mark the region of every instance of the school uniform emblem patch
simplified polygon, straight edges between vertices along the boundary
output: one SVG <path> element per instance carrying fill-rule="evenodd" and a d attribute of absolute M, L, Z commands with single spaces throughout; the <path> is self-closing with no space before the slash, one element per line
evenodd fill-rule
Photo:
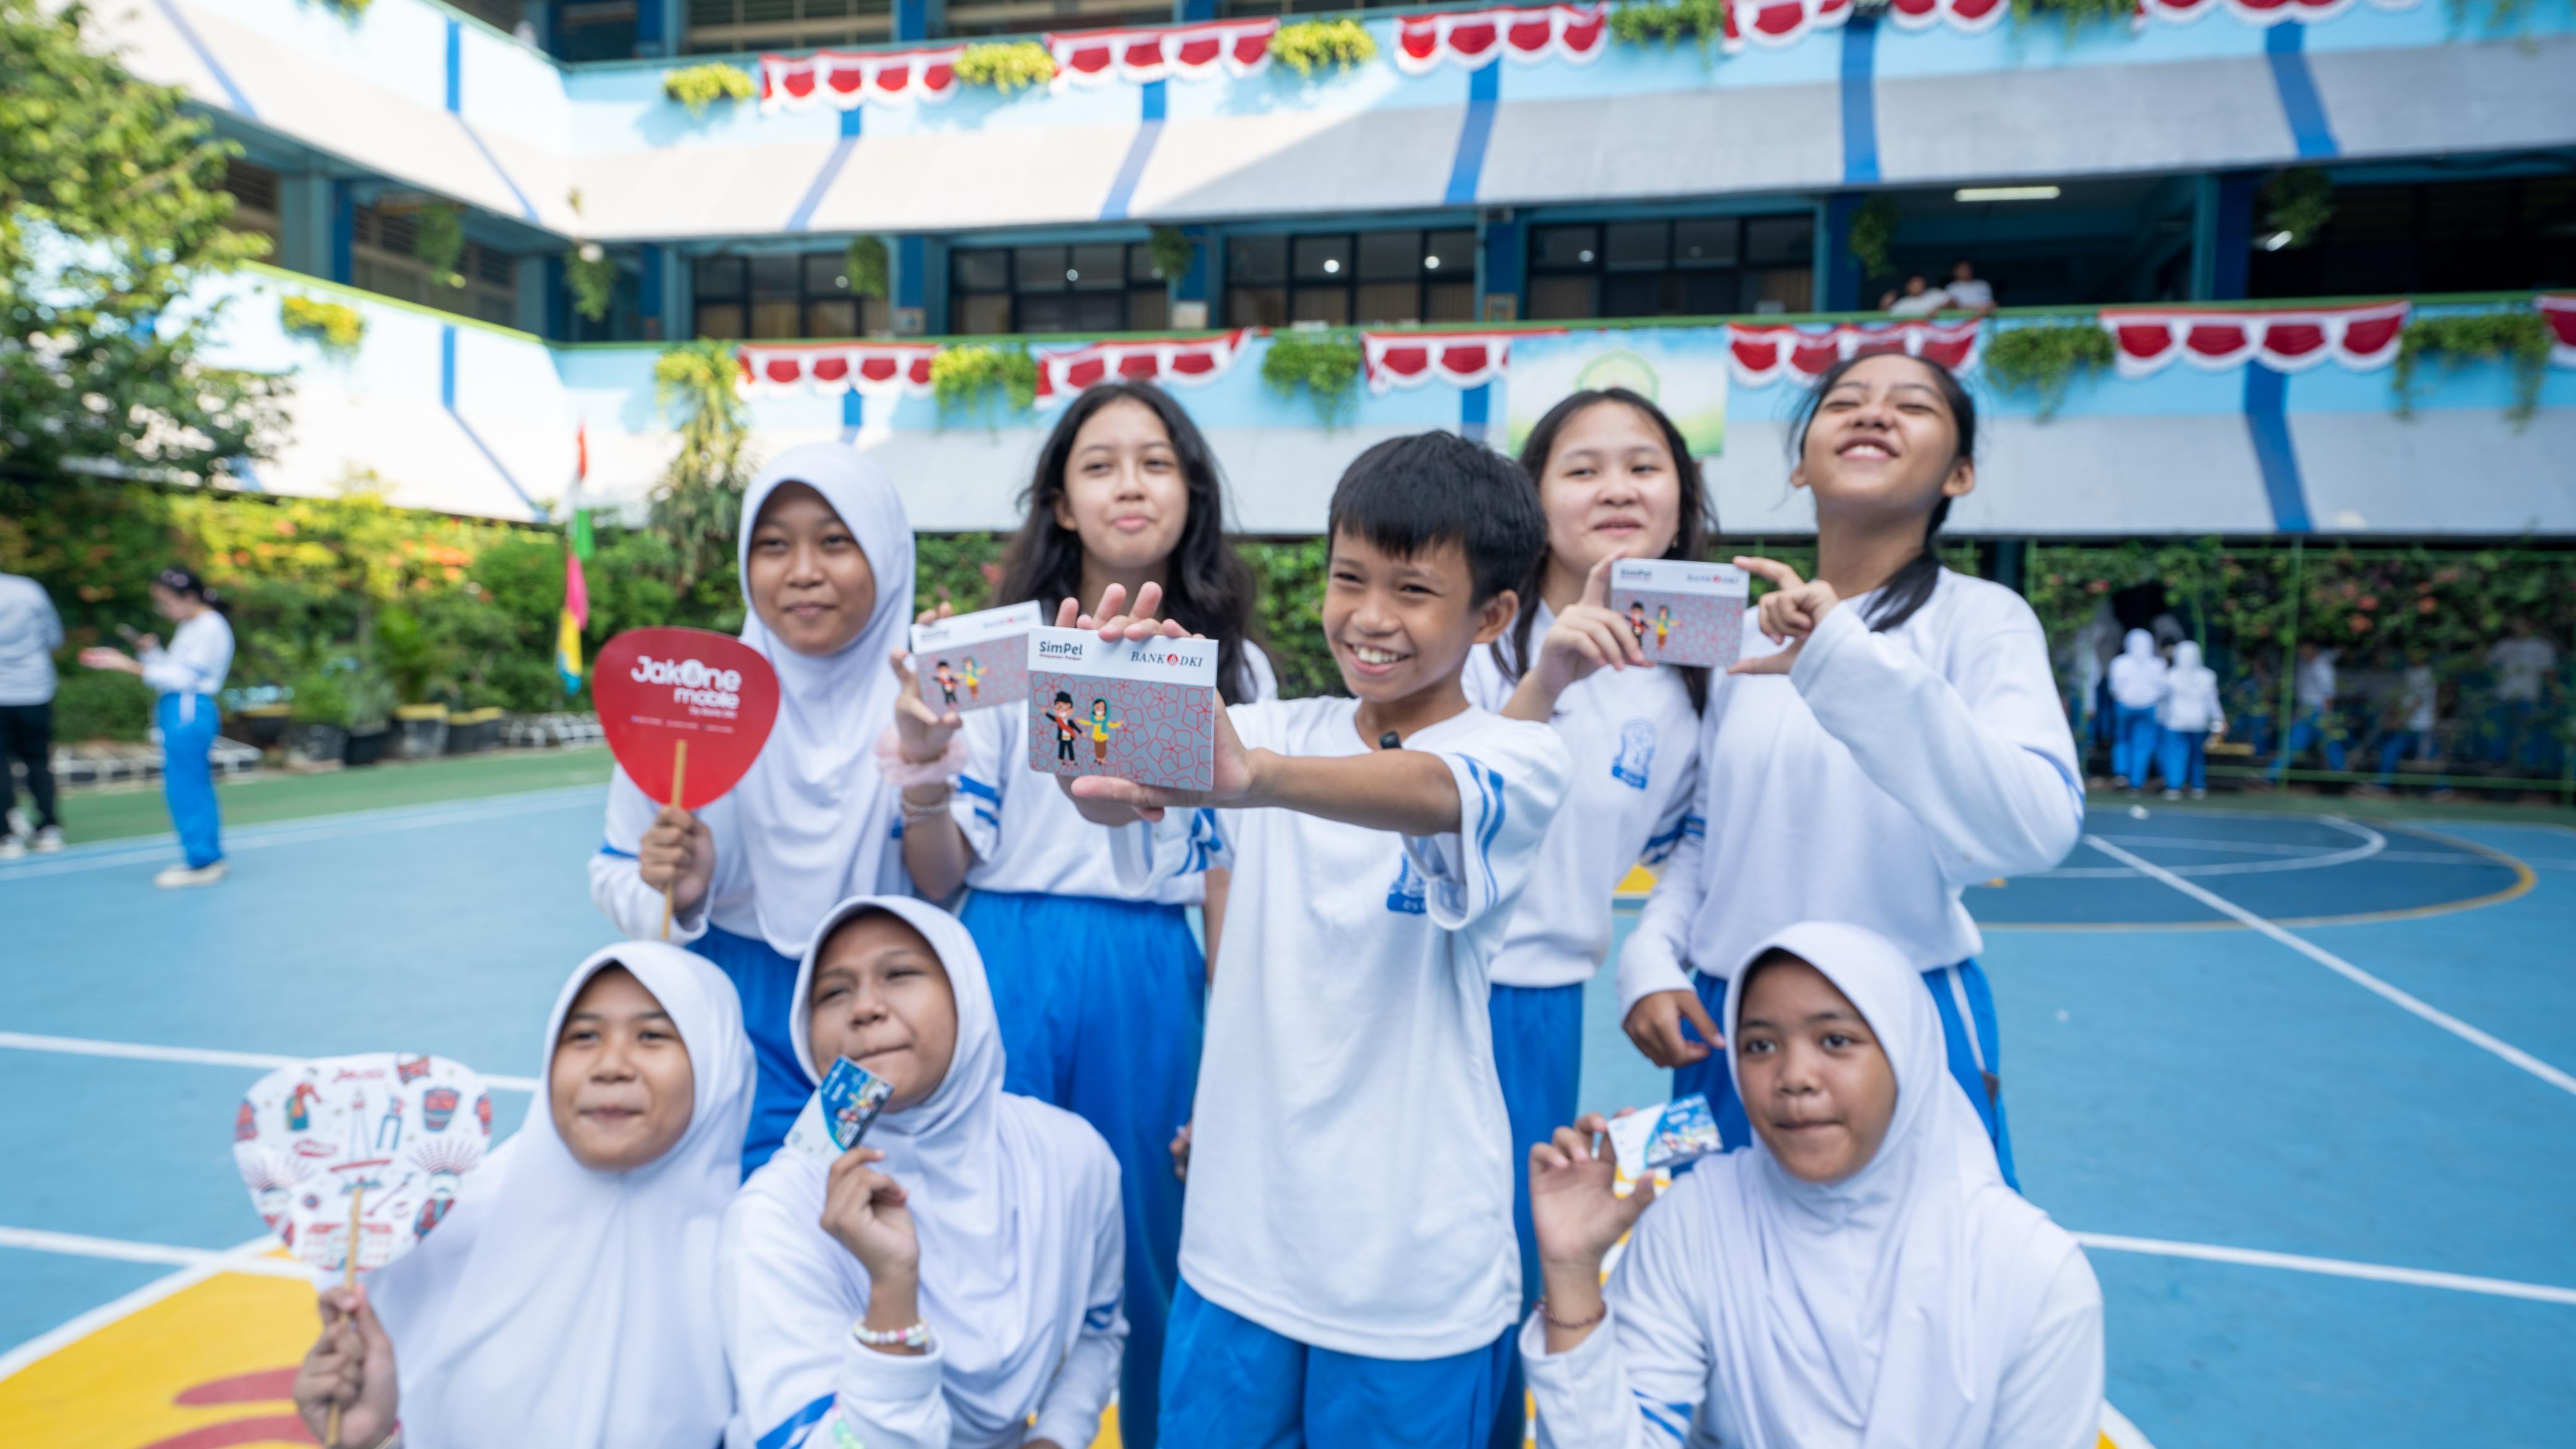
<path fill-rule="evenodd" d="M 1615 780 L 1641 791 L 1649 787 L 1656 742 L 1654 726 L 1649 719 L 1638 717 L 1628 721 L 1621 727 L 1619 752 L 1612 763 L 1610 772 Z"/>

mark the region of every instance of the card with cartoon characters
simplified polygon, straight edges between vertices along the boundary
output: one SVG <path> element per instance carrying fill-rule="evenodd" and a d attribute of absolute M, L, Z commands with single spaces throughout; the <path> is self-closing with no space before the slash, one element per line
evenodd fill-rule
<path fill-rule="evenodd" d="M 935 710 L 969 711 L 1012 704 L 1026 696 L 1026 634 L 1043 621 L 1041 605 L 1031 602 L 965 614 L 913 626 L 912 651 L 924 701 Z"/>
<path fill-rule="evenodd" d="M 836 1058 L 816 1093 L 809 1099 L 785 1138 L 785 1146 L 828 1164 L 859 1143 L 893 1094 L 893 1085 L 846 1058 Z"/>
<path fill-rule="evenodd" d="M 1745 571 L 1729 565 L 1679 560 L 1621 560 L 1612 568 L 1608 606 L 1625 621 L 1649 663 L 1728 667 L 1740 657 L 1750 581 Z"/>
<path fill-rule="evenodd" d="M 1030 632 L 1027 650 L 1029 767 L 1036 772 L 1070 776 L 1100 774 L 1173 789 L 1206 790 L 1214 783 L 1217 642 L 1203 639 L 1102 640 L 1094 630 L 1042 628 Z"/>
<path fill-rule="evenodd" d="M 401 1257 L 445 1219 L 466 1179 L 485 1160 L 492 1137 L 492 1104 L 488 1088 L 474 1071 L 445 1058 L 403 1053 L 374 1053 L 314 1060 L 277 1069 L 255 1083 L 237 1106 L 232 1151 L 257 1211 L 297 1260 L 319 1273 L 342 1274 L 348 1266 L 351 1198 L 363 1188 L 355 1265 L 369 1271 Z"/>

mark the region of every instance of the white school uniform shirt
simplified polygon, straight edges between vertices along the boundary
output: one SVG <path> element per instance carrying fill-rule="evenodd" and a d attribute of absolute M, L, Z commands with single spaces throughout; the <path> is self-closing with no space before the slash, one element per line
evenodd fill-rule
<path fill-rule="evenodd" d="M 921 1356 L 893 1355 L 859 1344 L 848 1331 L 868 1310 L 870 1279 L 858 1259 L 820 1226 L 830 1165 L 789 1145 L 753 1174 L 725 1213 L 713 1283 L 737 1409 L 724 1434 L 727 1448 L 1009 1449 L 1031 1438 L 1087 1446 L 1118 1381 L 1126 1333 L 1119 1167 L 1102 1137 L 1075 1114 L 1002 1090 L 1004 1055 L 982 959 L 964 926 L 938 907 L 906 896 L 872 896 L 843 901 L 822 919 L 800 965 L 789 1031 L 810 1084 L 821 1081 L 808 1052 L 809 993 L 818 945 L 845 919 L 878 908 L 902 917 L 925 937 L 946 971 L 957 1006 L 957 1038 L 947 1075 L 922 1103 L 878 1117 L 864 1140 L 887 1154 L 878 1168 L 904 1188 L 920 1249 L 920 1310 L 933 1339 Z"/>
<path fill-rule="evenodd" d="M 2126 634 L 2122 653 L 2111 661 L 2109 673 L 2110 690 L 2115 703 L 2132 710 L 2153 708 L 2163 699 L 2169 667 L 2157 653 L 2154 636 L 2146 629 L 2130 629 Z"/>
<path fill-rule="evenodd" d="M 58 685 L 50 652 L 62 646 L 64 636 L 60 618 L 43 587 L 25 576 L 0 573 L 0 706 L 42 705 L 53 699 Z"/>
<path fill-rule="evenodd" d="M 914 541 L 904 506 L 892 480 L 874 460 L 843 444 L 827 442 L 789 448 L 757 475 L 742 502 L 737 568 L 747 590 L 752 528 L 768 495 L 787 482 L 802 482 L 820 494 L 850 530 L 872 569 L 877 590 L 872 613 L 854 641 L 826 659 L 803 656 L 769 633 L 746 592 L 742 641 L 768 659 L 779 676 L 780 704 L 769 736 L 753 765 L 733 790 L 700 813 L 716 843 L 715 880 L 696 914 L 671 920 L 670 939 L 686 942 L 703 934 L 708 922 L 792 957 L 803 950 L 817 919 L 846 895 L 900 889 L 904 879 L 899 840 L 899 790 L 880 776 L 874 749 L 901 693 L 888 659 L 907 639 L 913 612 Z M 658 809 L 621 768 L 610 783 L 603 847 L 588 864 L 594 902 L 626 934 L 649 938 L 660 933 L 663 896 L 643 882 L 634 856 Z"/>
<path fill-rule="evenodd" d="M 1577 1449 L 2083 1449 L 2096 1439 L 2105 1373 L 2102 1297 L 2076 1241 L 2002 1182 L 1993 1150 L 1967 1096 L 1949 1075 L 1938 1011 L 1893 943 L 1852 926 L 1805 922 L 1749 951 L 1777 945 L 1817 967 L 1862 1011 L 1898 1081 L 1893 1118 L 1873 1159 L 1844 1182 L 1820 1186 L 1791 1177 L 1758 1138 L 1747 1149 L 1704 1160 L 1644 1212 L 1605 1286 L 1606 1317 L 1579 1346 L 1548 1355 L 1543 1321 L 1533 1312 L 1519 1339 L 1542 1447 Z M 1739 1013 L 1742 975 L 1733 973 L 1722 1019 L 1730 1037 Z"/>
<path fill-rule="evenodd" d="M 2485 656 L 2488 668 L 2495 673 L 2494 698 L 2500 701 L 2536 703 L 2540 700 L 2544 683 L 2557 664 L 2557 649 L 2548 639 L 2526 636 L 2502 639 L 2492 645 Z"/>
<path fill-rule="evenodd" d="M 193 722 L 196 696 L 219 693 L 227 676 L 235 647 L 234 635 L 222 613 L 208 607 L 176 627 L 166 648 L 146 649 L 139 654 L 143 681 L 158 693 L 179 695 L 181 719 Z"/>
<path fill-rule="evenodd" d="M 1546 725 L 1501 719 L 1473 706 L 1403 741 L 1448 767 L 1462 802 L 1459 831 L 1434 837 L 1399 836 L 1282 809 L 1220 810 L 1213 858 L 1234 871 L 1208 1014 L 1179 1263 L 1184 1280 L 1210 1302 L 1303 1344 L 1364 1356 L 1416 1361 L 1489 1345 L 1518 1315 L 1520 1284 L 1511 1213 L 1516 1163 L 1491 1048 L 1488 970 L 1565 790 L 1566 749 Z M 1364 755 L 1353 698 L 1312 698 L 1232 707 L 1229 718 L 1245 747 L 1315 758 Z M 1109 832 L 1122 873 L 1166 872 L 1200 848 L 1192 823 L 1170 811 L 1161 826 Z"/>
<path fill-rule="evenodd" d="M 1029 770 L 1026 704 L 1014 704 L 967 713 L 961 732 L 968 745 L 968 762 L 951 797 L 950 809 L 976 858 L 965 879 L 971 888 L 984 891 L 1152 901 L 1166 905 L 1198 906 L 1204 899 L 1205 865 L 1155 880 L 1142 896 L 1122 886 L 1104 841 L 1050 777 Z M 1277 675 L 1265 653 L 1247 640 L 1243 647 L 1258 699 L 1277 698 Z"/>
<path fill-rule="evenodd" d="M 2175 658 L 2167 676 L 2166 694 L 2157 707 L 2157 719 L 2161 728 L 2183 734 L 2205 733 L 2223 725 L 2224 717 L 2215 673 L 2203 664 L 2199 644 L 2186 639 L 2175 646 Z"/>
<path fill-rule="evenodd" d="M 1684 838 L 1702 829 L 1696 812 L 1699 721 L 1678 668 L 1660 667 L 1614 671 L 1604 667 L 1560 693 L 1550 725 L 1566 745 L 1570 768 L 1566 792 L 1488 975 L 1495 984 L 1535 989 L 1586 982 L 1605 958 L 1612 938 L 1614 889 L 1633 864 L 1662 865 Z M 1469 700 L 1498 714 L 1517 687 L 1484 646 L 1472 651 L 1462 679 Z M 1553 621 L 1553 612 L 1540 603 L 1530 635 L 1533 654 Z"/>
<path fill-rule="evenodd" d="M 2409 666 L 2402 674 L 2400 700 L 2405 713 L 2405 730 L 2418 733 L 2430 732 L 2436 727 L 2439 686 L 2432 668 L 2424 663 Z"/>
<path fill-rule="evenodd" d="M 1888 315 L 1899 317 L 1929 316 L 1953 304 L 1946 289 L 1936 287 L 1918 295 L 1909 296 L 1900 294 L 1886 309 Z"/>
<path fill-rule="evenodd" d="M 2053 867 L 2075 846 L 2084 818 L 2074 747 L 2036 615 L 2012 590 L 1943 570 L 1930 598 L 1900 627 L 1873 633 L 1865 619 L 1874 594 L 1842 601 L 1812 633 L 1789 675 L 1715 676 L 1703 722 L 1699 765 L 1706 840 L 1683 839 L 1619 956 L 1620 1011 L 1650 992 L 1689 989 L 1688 971 L 1730 972 L 1754 943 L 1799 920 L 1839 920 L 1864 926 L 1899 943 L 1921 971 L 1973 957 L 1983 941 L 1961 898 L 1965 886 Z M 1748 610 L 1744 636 L 1747 658 L 1774 651 Z"/>
<path fill-rule="evenodd" d="M 2297 707 L 2304 712 L 2322 711 L 2333 706 L 2338 692 L 2337 662 L 2339 650 L 2321 649 L 2312 658 L 2297 664 L 2294 673 L 2294 691 Z"/>

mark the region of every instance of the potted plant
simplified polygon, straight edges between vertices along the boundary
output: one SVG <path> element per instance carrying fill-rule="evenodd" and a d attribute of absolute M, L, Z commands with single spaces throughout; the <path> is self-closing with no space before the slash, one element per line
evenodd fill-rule
<path fill-rule="evenodd" d="M 315 770 L 338 768 L 343 761 L 348 738 L 349 700 L 339 684 L 326 673 L 314 671 L 298 678 L 292 688 L 285 742 L 286 763 L 290 769 Z"/>
<path fill-rule="evenodd" d="M 493 748 L 499 741 L 503 711 L 487 706 L 450 714 L 447 749 L 450 754 L 462 754 L 478 752 Z"/>
<path fill-rule="evenodd" d="M 263 750 L 281 747 L 292 721 L 292 706 L 283 702 L 245 706 L 236 713 L 233 728 L 246 743 Z"/>
<path fill-rule="evenodd" d="M 362 664 L 349 674 L 344 688 L 348 702 L 348 734 L 343 759 L 350 767 L 371 766 L 381 761 L 392 733 L 390 725 L 396 691 L 392 682 L 376 665 Z"/>
<path fill-rule="evenodd" d="M 394 711 L 394 753 L 400 758 L 410 760 L 435 758 L 447 753 L 455 718 L 444 704 L 403 704 Z"/>

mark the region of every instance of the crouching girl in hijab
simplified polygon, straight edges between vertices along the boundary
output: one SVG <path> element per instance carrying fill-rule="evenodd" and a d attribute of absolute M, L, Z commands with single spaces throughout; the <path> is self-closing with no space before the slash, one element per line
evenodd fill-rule
<path fill-rule="evenodd" d="M 815 933 L 796 982 L 792 1026 L 810 1083 L 843 1056 L 890 1083 L 894 1093 L 861 1144 L 828 1163 L 791 1144 L 753 1174 L 725 1216 L 719 1258 L 720 1318 L 738 1406 L 725 1442 L 734 1449 L 865 1444 L 870 1449 L 927 1449 L 1089 1445 L 1118 1378 L 1127 1328 L 1122 1309 L 1123 1237 L 1117 1164 L 1102 1138 L 1075 1114 L 1002 1091 L 1004 1057 L 981 956 L 964 926 L 938 908 L 908 897 L 857 897 L 832 910 Z"/>
<path fill-rule="evenodd" d="M 1591 1115 L 1531 1150 L 1532 1200 L 1547 1295 L 1524 1329 L 1521 1346 L 1544 1446 L 1742 1446 L 1746 1449 L 2080 1449 L 2096 1439 L 2105 1373 L 2100 1289 L 2073 1238 L 2001 1182 L 1994 1151 L 1964 1091 L 1947 1071 L 1937 1011 L 1906 956 L 1861 927 L 1808 922 L 1773 936 L 1731 980 L 1723 1009 L 1729 1064 L 1757 1137 L 1750 1148 L 1700 1162 L 1651 1213 L 1652 1186 L 1615 1198 L 1612 1161 L 1592 1143 L 1607 1124 Z M 1605 1254 L 1634 1225 L 1634 1235 L 1605 1288 L 1598 1273 Z"/>
<path fill-rule="evenodd" d="M 559 1449 L 708 1449 L 721 1435 L 733 1402 L 713 1313 L 717 1227 L 739 1177 L 739 1152 L 756 1075 L 734 988 L 711 962 L 668 944 L 628 941 L 593 954 L 562 987 L 547 1030 L 546 1101 L 466 1182 L 456 1207 L 412 1253 L 371 1274 L 352 1297 L 335 1288 L 322 1295 L 323 1332 L 299 1372 L 293 1395 L 303 1421 L 323 1443 L 332 1406 L 340 1408 L 339 1446 L 474 1449 L 517 1443 Z"/>

